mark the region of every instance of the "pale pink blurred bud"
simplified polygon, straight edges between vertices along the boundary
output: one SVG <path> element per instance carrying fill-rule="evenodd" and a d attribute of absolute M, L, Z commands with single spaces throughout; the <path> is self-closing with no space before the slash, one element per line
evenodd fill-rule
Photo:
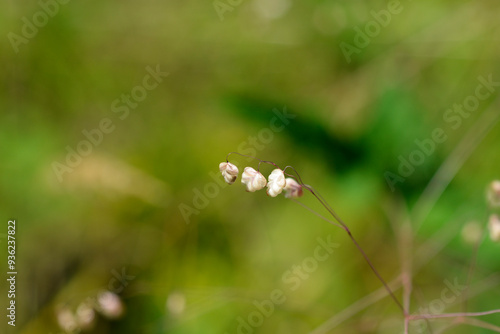
<path fill-rule="evenodd" d="M 108 318 L 112 319 L 119 318 L 124 312 L 124 307 L 122 302 L 119 296 L 112 292 L 108 291 L 104 291 L 98 295 L 97 300 L 99 306 L 99 310 L 102 314 Z"/>
<path fill-rule="evenodd" d="M 265 178 L 261 173 L 250 167 L 245 167 L 244 171 L 242 175 L 242 183 L 246 185 L 246 190 L 250 192 L 254 192 L 261 189 L 265 187 L 266 183 L 267 183 Z"/>
<path fill-rule="evenodd" d="M 490 204 L 494 207 L 499 207 L 500 205 L 500 181 L 496 180 L 495 179 L 490 185 L 488 189 L 488 200 Z"/>
<path fill-rule="evenodd" d="M 86 302 L 82 302 L 77 308 L 76 313 L 76 319 L 80 327 L 81 328 L 85 330 L 91 329 L 93 327 L 95 318 L 95 312 L 93 308 L 90 304 Z"/>
<path fill-rule="evenodd" d="M 267 185 L 268 187 L 267 194 L 272 197 L 275 197 L 281 193 L 286 184 L 284 173 L 281 169 L 276 169 L 271 172 L 271 173 L 269 177 L 269 181 Z"/>
<path fill-rule="evenodd" d="M 224 178 L 226 183 L 230 184 L 234 183 L 237 177 L 239 172 L 238 168 L 234 164 L 227 162 L 223 162 L 219 164 L 219 168 Z"/>
<path fill-rule="evenodd" d="M 498 215 L 494 214 L 490 216 L 488 227 L 490 233 L 490 237 L 492 241 L 496 242 L 500 242 L 500 219 Z"/>
<path fill-rule="evenodd" d="M 78 327 L 78 326 L 75 315 L 66 307 L 61 307 L 56 311 L 57 319 L 58 323 L 62 330 L 63 330 L 68 333 L 71 333 L 75 331 Z"/>
<path fill-rule="evenodd" d="M 482 236 L 483 230 L 482 226 L 477 222 L 475 221 L 471 221 L 464 225 L 461 232 L 463 240 L 467 243 L 473 245 L 474 245 L 478 242 L 479 242 Z"/>
<path fill-rule="evenodd" d="M 302 186 L 294 179 L 292 178 L 287 178 L 285 179 L 286 183 L 285 188 L 284 187 L 285 193 L 285 197 L 288 198 L 297 198 L 302 196 L 303 194 Z"/>
<path fill-rule="evenodd" d="M 173 292 L 168 296 L 166 305 L 169 312 L 175 316 L 179 316 L 183 314 L 185 310 L 186 306 L 186 298 L 184 294 L 180 292 Z"/>

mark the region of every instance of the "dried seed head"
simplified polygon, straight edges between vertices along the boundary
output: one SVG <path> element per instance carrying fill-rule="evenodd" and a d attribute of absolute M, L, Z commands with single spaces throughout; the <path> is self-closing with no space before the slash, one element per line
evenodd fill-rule
<path fill-rule="evenodd" d="M 488 189 L 488 200 L 491 206 L 496 207 L 500 207 L 500 181 L 496 180 L 490 184 L 490 185 Z"/>
<path fill-rule="evenodd" d="M 489 219 L 488 230 L 489 228 L 490 236 L 491 240 L 495 242 L 500 242 L 500 219 L 498 215 L 494 214 L 492 214 Z"/>
<path fill-rule="evenodd" d="M 284 188 L 286 184 L 284 173 L 281 169 L 277 169 L 273 170 L 269 177 L 269 181 L 267 185 L 268 187 L 267 194 L 272 197 L 275 197 L 281 193 Z"/>
<path fill-rule="evenodd" d="M 238 168 L 234 164 L 227 162 L 223 162 L 219 164 L 219 168 L 227 184 L 233 184 L 235 181 L 237 177 L 239 172 Z"/>
<path fill-rule="evenodd" d="M 297 198 L 302 196 L 303 194 L 302 186 L 294 179 L 292 178 L 285 178 L 286 184 L 284 188 L 285 192 L 285 197 L 288 198 Z"/>
<path fill-rule="evenodd" d="M 246 185 L 246 190 L 250 192 L 254 192 L 261 189 L 265 187 L 267 182 L 265 178 L 262 174 L 251 167 L 245 167 L 244 171 L 242 175 L 242 183 Z"/>

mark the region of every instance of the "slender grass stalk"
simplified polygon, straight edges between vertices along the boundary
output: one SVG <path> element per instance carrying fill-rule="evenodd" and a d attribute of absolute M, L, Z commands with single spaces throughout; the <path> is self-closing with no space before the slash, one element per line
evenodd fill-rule
<path fill-rule="evenodd" d="M 407 314 L 404 308 L 401 303 L 397 298 L 386 282 L 382 277 L 371 261 L 367 255 L 364 250 L 357 241 L 348 227 L 344 222 L 328 204 L 311 186 L 303 184 L 299 177 L 299 181 L 305 189 L 307 189 L 336 220 L 340 224 L 342 229 L 347 233 L 349 237 L 363 257 L 375 275 L 383 285 L 397 306 L 402 312 L 405 316 Z"/>
<path fill-rule="evenodd" d="M 397 306 L 406 317 L 407 313 L 401 303 L 397 298 L 386 282 L 375 267 L 370 259 L 351 232 L 349 228 L 330 206 L 322 196 L 314 190 L 311 186 L 304 184 L 298 172 L 291 166 L 286 166 L 283 170 L 284 174 L 287 169 L 292 169 L 295 173 L 295 175 L 285 174 L 297 179 L 298 183 L 305 189 L 309 191 L 331 215 L 340 225 L 337 224 L 325 218 L 325 220 L 343 229 L 361 254 L 375 275 L 383 285 Z M 232 154 L 237 154 L 241 156 L 252 158 L 259 161 L 259 171 L 261 163 L 269 164 L 275 167 L 280 168 L 274 162 L 262 160 L 248 155 L 244 155 L 237 152 L 230 152 L 226 157 L 226 162 L 229 162 L 228 158 Z M 324 219 L 321 215 L 320 217 Z"/>
<path fill-rule="evenodd" d="M 401 229 L 397 231 L 401 256 L 402 272 L 398 279 L 392 281 L 391 285 L 395 283 L 401 283 L 403 290 L 403 302 L 402 304 L 376 268 L 347 225 L 332 208 L 324 198 L 309 185 L 305 184 L 296 170 L 291 166 L 287 166 L 277 174 L 289 176 L 296 180 L 289 184 L 297 184 L 290 189 L 300 189 L 299 195 L 285 195 L 294 201 L 325 221 L 344 230 L 358 250 L 374 274 L 383 285 L 380 291 L 386 291 L 403 314 L 404 318 L 404 334 L 408 334 L 410 321 L 422 320 L 450 318 L 455 319 L 451 326 L 442 328 L 440 333 L 460 324 L 465 324 L 500 332 L 500 327 L 472 318 L 500 313 L 500 309 L 478 312 L 466 312 L 466 301 L 469 297 L 466 291 L 462 297 L 463 312 L 439 314 L 422 314 L 414 315 L 410 314 L 410 303 L 412 291 L 412 264 L 411 251 L 413 247 L 412 242 L 412 226 L 410 220 L 406 220 Z M 335 221 L 329 219 L 292 197 L 302 196 L 302 189 L 308 190 L 330 214 Z M 476 259 L 480 242 L 478 242 L 472 256 L 467 279 L 467 291 L 470 284 L 472 275 L 476 265 Z M 279 169 L 278 165 L 273 162 L 263 160 L 236 152 L 230 152 L 226 158 L 227 163 L 230 154 L 236 154 L 258 160 L 259 168 L 262 163 L 271 165 Z M 342 318 L 356 313 L 366 306 L 354 303 L 349 311 Z M 285 185 L 283 184 L 268 194 L 273 197 L 280 193 Z M 361 304 L 369 304 L 378 299 L 377 295 L 373 294 Z M 330 319 L 334 327 L 339 320 L 337 316 Z M 440 191 L 435 191 L 434 201 L 442 192 L 443 184 Z M 414 231 L 417 231 L 423 220 L 421 216 Z M 321 326 L 313 332 L 322 332 L 325 326 Z M 292 169 L 296 175 L 286 173 L 286 169 Z M 428 206 L 426 213 L 427 214 L 433 204 Z M 268 186 L 275 181 L 270 178 Z M 436 188 L 429 185 L 426 190 Z M 435 176 L 434 181 L 440 178 Z M 328 323 L 330 329 L 332 324 Z M 273 187 L 279 183 L 274 183 Z"/>
<path fill-rule="evenodd" d="M 409 320 L 431 319 L 446 318 L 471 317 L 476 317 L 489 315 L 493 314 L 500 313 L 500 309 L 494 309 L 496 310 L 492 310 L 480 312 L 462 312 L 456 313 L 434 314 L 430 314 L 412 315 L 408 315 Z"/>
<path fill-rule="evenodd" d="M 487 329 L 495 332 L 500 333 L 500 327 L 498 326 L 493 325 L 475 318 L 465 318 L 461 321 L 465 324 L 467 324 L 476 327 Z"/>

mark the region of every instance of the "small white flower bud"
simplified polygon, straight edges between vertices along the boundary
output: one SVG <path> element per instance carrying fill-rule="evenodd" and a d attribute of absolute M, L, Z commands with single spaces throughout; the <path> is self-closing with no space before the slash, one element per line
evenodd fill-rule
<path fill-rule="evenodd" d="M 490 216 L 488 227 L 490 233 L 490 237 L 492 241 L 496 242 L 500 242 L 500 219 L 498 215 L 494 214 Z"/>
<path fill-rule="evenodd" d="M 104 291 L 98 295 L 97 300 L 99 307 L 99 311 L 106 317 L 111 319 L 115 319 L 120 317 L 124 312 L 124 306 L 119 296 L 112 292 L 108 291 Z"/>
<path fill-rule="evenodd" d="M 250 167 L 245 167 L 244 171 L 242 175 L 242 183 L 246 185 L 246 190 L 250 192 L 254 192 L 261 189 L 265 187 L 267 182 L 265 178 L 261 173 Z"/>
<path fill-rule="evenodd" d="M 294 179 L 292 178 L 287 178 L 285 179 L 286 183 L 285 188 L 284 187 L 285 193 L 285 197 L 288 198 L 297 198 L 302 196 L 303 194 L 302 186 Z"/>
<path fill-rule="evenodd" d="M 274 170 L 273 170 L 269 177 L 269 181 L 267 185 L 268 187 L 267 194 L 272 197 L 275 197 L 281 193 L 286 184 L 284 173 L 281 169 L 276 169 Z"/>
<path fill-rule="evenodd" d="M 491 206 L 496 207 L 500 207 L 500 181 L 496 180 L 490 184 L 490 185 L 488 189 L 488 200 Z"/>
<path fill-rule="evenodd" d="M 234 164 L 227 162 L 223 162 L 219 164 L 219 168 L 224 178 L 226 183 L 230 184 L 234 183 L 237 177 L 239 172 L 238 168 Z"/>

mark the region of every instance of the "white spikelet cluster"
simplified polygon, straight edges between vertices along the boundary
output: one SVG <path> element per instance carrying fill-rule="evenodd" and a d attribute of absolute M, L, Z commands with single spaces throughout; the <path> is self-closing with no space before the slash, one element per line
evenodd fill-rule
<path fill-rule="evenodd" d="M 285 178 L 284 171 L 279 168 L 274 169 L 269 176 L 267 181 L 263 174 L 251 167 L 245 167 L 242 174 L 241 181 L 246 187 L 247 192 L 254 192 L 262 189 L 267 186 L 267 194 L 272 197 L 275 197 L 285 191 L 285 198 L 297 198 L 303 195 L 302 186 L 297 181 L 292 178 Z M 238 167 L 229 162 L 223 162 L 219 164 L 219 169 L 226 183 L 233 184 L 237 179 L 239 171 Z"/>

